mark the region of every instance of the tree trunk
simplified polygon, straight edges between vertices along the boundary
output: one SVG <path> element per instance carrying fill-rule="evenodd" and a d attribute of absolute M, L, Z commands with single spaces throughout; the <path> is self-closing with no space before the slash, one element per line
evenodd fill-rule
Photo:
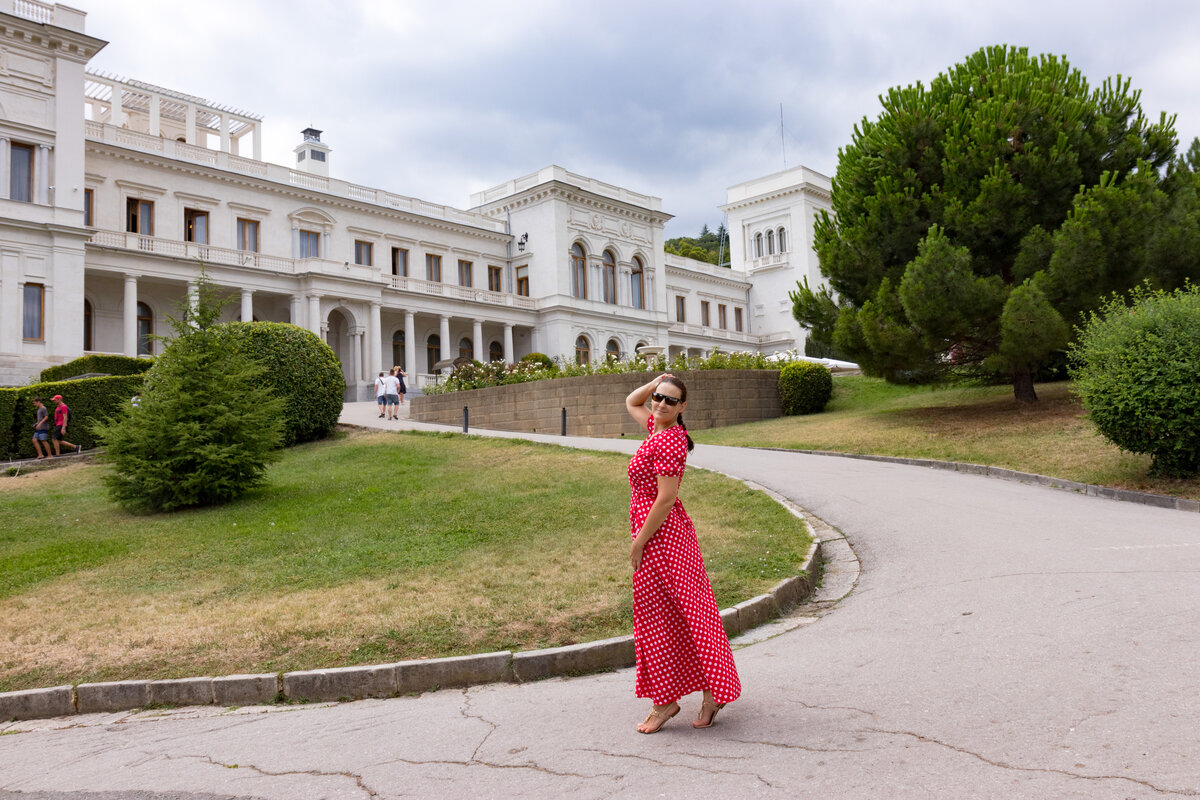
<path fill-rule="evenodd" d="M 1022 403 L 1032 404 L 1039 401 L 1034 388 L 1033 377 L 1032 371 L 1028 367 L 1023 367 L 1015 370 L 1012 374 L 1012 381 L 1015 400 Z"/>

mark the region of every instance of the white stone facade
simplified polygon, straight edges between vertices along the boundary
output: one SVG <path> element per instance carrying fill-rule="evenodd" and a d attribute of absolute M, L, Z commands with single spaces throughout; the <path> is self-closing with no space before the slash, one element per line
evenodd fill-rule
<path fill-rule="evenodd" d="M 201 269 L 235 296 L 227 318 L 293 322 L 325 337 L 340 358 L 352 396 L 366 396 L 378 371 L 402 363 L 416 387 L 438 361 L 460 356 L 513 361 L 530 352 L 601 360 L 608 352 L 625 357 L 644 344 L 699 355 L 715 349 L 769 352 L 802 346 L 802 333 L 791 317 L 787 294 L 800 276 L 821 279 L 811 247 L 813 214 L 828 205 L 830 179 L 800 168 L 729 189 L 730 269 L 664 254 L 661 200 L 551 166 L 472 196 L 472 210 L 460 210 L 330 177 L 334 153 L 314 129 L 304 131 L 294 168 L 261 161 L 261 117 L 158 86 L 85 71 L 88 60 L 107 43 L 85 35 L 83 12 L 34 0 L 0 0 L 0 384 L 23 384 L 45 367 L 91 352 L 158 353 L 169 316 L 183 306 Z M 755 235 L 771 230 L 771 249 L 755 256 Z"/>

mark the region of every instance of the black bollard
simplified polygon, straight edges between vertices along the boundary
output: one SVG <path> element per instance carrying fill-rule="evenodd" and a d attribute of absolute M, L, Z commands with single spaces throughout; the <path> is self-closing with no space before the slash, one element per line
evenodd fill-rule
<path fill-rule="evenodd" d="M 567 434 L 567 412 L 564 406 L 561 412 L 561 435 L 565 437 Z"/>
<path fill-rule="evenodd" d="M 463 416 L 462 431 L 465 435 L 468 431 L 469 413 L 468 406 L 463 406 Z"/>

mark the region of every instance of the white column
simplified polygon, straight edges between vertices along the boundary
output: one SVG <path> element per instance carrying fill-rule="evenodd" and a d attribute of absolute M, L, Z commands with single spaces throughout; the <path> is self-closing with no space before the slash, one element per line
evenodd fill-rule
<path fill-rule="evenodd" d="M 152 137 L 161 135 L 160 112 L 161 99 L 159 95 L 151 93 L 149 96 L 149 133 Z"/>
<path fill-rule="evenodd" d="M 326 231 L 322 233 L 321 242 L 321 247 L 318 256 L 323 259 L 332 259 L 333 257 L 331 250 L 331 236 L 330 232 Z"/>
<path fill-rule="evenodd" d="M 290 298 L 289 323 L 295 325 L 301 325 L 300 319 L 302 311 L 302 298 L 298 295 L 292 295 Z"/>
<path fill-rule="evenodd" d="M 36 174 L 35 203 L 43 205 L 49 204 L 49 177 L 50 147 L 46 145 L 39 145 L 37 149 L 36 162 Z"/>
<path fill-rule="evenodd" d="M 8 199 L 10 190 L 10 165 L 11 161 L 10 146 L 10 140 L 5 137 L 0 137 L 0 199 Z"/>
<path fill-rule="evenodd" d="M 356 386 L 362 382 L 362 339 L 363 333 L 361 327 L 356 327 L 351 329 L 349 336 L 351 347 L 351 381 Z"/>
<path fill-rule="evenodd" d="M 315 294 L 308 295 L 308 313 L 307 326 L 309 330 L 318 336 L 322 336 L 323 321 L 321 317 L 320 302 L 320 296 Z"/>
<path fill-rule="evenodd" d="M 123 313 L 124 335 L 124 355 L 131 357 L 136 357 L 138 344 L 137 339 L 137 304 L 138 300 L 137 277 L 126 275 L 124 283 L 124 300 Z"/>
<path fill-rule="evenodd" d="M 125 122 L 125 116 L 122 105 L 123 99 L 123 86 L 119 83 L 112 83 L 112 90 L 110 114 L 110 123 L 116 127 L 122 127 Z"/>
<path fill-rule="evenodd" d="M 480 362 L 485 362 L 483 343 L 482 324 L 481 320 L 475 319 L 473 322 L 473 359 Z"/>
<path fill-rule="evenodd" d="M 246 322 L 253 322 L 253 290 L 241 289 L 241 321 Z"/>
<path fill-rule="evenodd" d="M 505 323 L 504 328 L 504 337 L 503 341 L 504 353 L 504 359 L 506 363 L 515 363 L 513 339 L 513 325 L 510 323 Z"/>
<path fill-rule="evenodd" d="M 253 159 L 257 161 L 262 161 L 262 131 L 261 122 L 255 122 L 253 125 Z"/>
<path fill-rule="evenodd" d="M 405 371 L 414 377 L 414 386 L 416 374 L 425 372 L 417 362 L 417 345 L 415 339 L 415 314 L 411 312 L 405 312 Z"/>
<path fill-rule="evenodd" d="M 364 373 L 369 377 L 375 375 L 383 365 L 381 334 L 381 304 L 377 302 L 371 302 L 368 318 L 368 330 L 367 365 Z"/>
<path fill-rule="evenodd" d="M 292 233 L 292 258 L 296 259 L 300 258 L 300 233 L 298 224 L 293 224 Z"/>
<path fill-rule="evenodd" d="M 439 336 L 440 342 L 440 361 L 444 361 L 452 358 L 451 354 L 450 339 L 450 330 L 449 323 L 451 318 L 447 315 L 441 315 L 440 320 Z M 447 368 L 442 370 L 444 374 L 449 374 L 450 370 Z"/>
<path fill-rule="evenodd" d="M 195 103 L 188 103 L 186 107 L 185 120 L 185 140 L 187 144 L 194 145 L 197 143 L 197 111 Z"/>
<path fill-rule="evenodd" d="M 220 124 L 220 150 L 227 153 L 231 152 L 230 141 L 230 122 L 228 114 L 222 112 L 219 116 Z"/>

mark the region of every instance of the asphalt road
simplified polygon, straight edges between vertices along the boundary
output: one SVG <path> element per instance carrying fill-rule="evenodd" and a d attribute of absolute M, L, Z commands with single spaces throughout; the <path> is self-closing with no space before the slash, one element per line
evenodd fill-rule
<path fill-rule="evenodd" d="M 0 798 L 51 800 L 210 800 L 214 798 L 593 797 L 1035 798 L 1142 799 L 1200 795 L 1200 516 L 966 474 L 841 458 L 698 446 L 689 463 L 751 479 L 788 497 L 843 532 L 857 554 L 862 568 L 856 589 L 813 621 L 735 652 L 745 692 L 708 731 L 690 729 L 699 697 L 684 700 L 684 712 L 653 737 L 634 732 L 648 705 L 634 698 L 632 670 L 522 685 L 494 685 L 387 700 L 283 708 L 197 709 L 92 716 L 0 725 Z M 634 442 L 596 441 L 604 449 L 630 449 Z M 588 440 L 530 437 L 587 447 Z"/>

